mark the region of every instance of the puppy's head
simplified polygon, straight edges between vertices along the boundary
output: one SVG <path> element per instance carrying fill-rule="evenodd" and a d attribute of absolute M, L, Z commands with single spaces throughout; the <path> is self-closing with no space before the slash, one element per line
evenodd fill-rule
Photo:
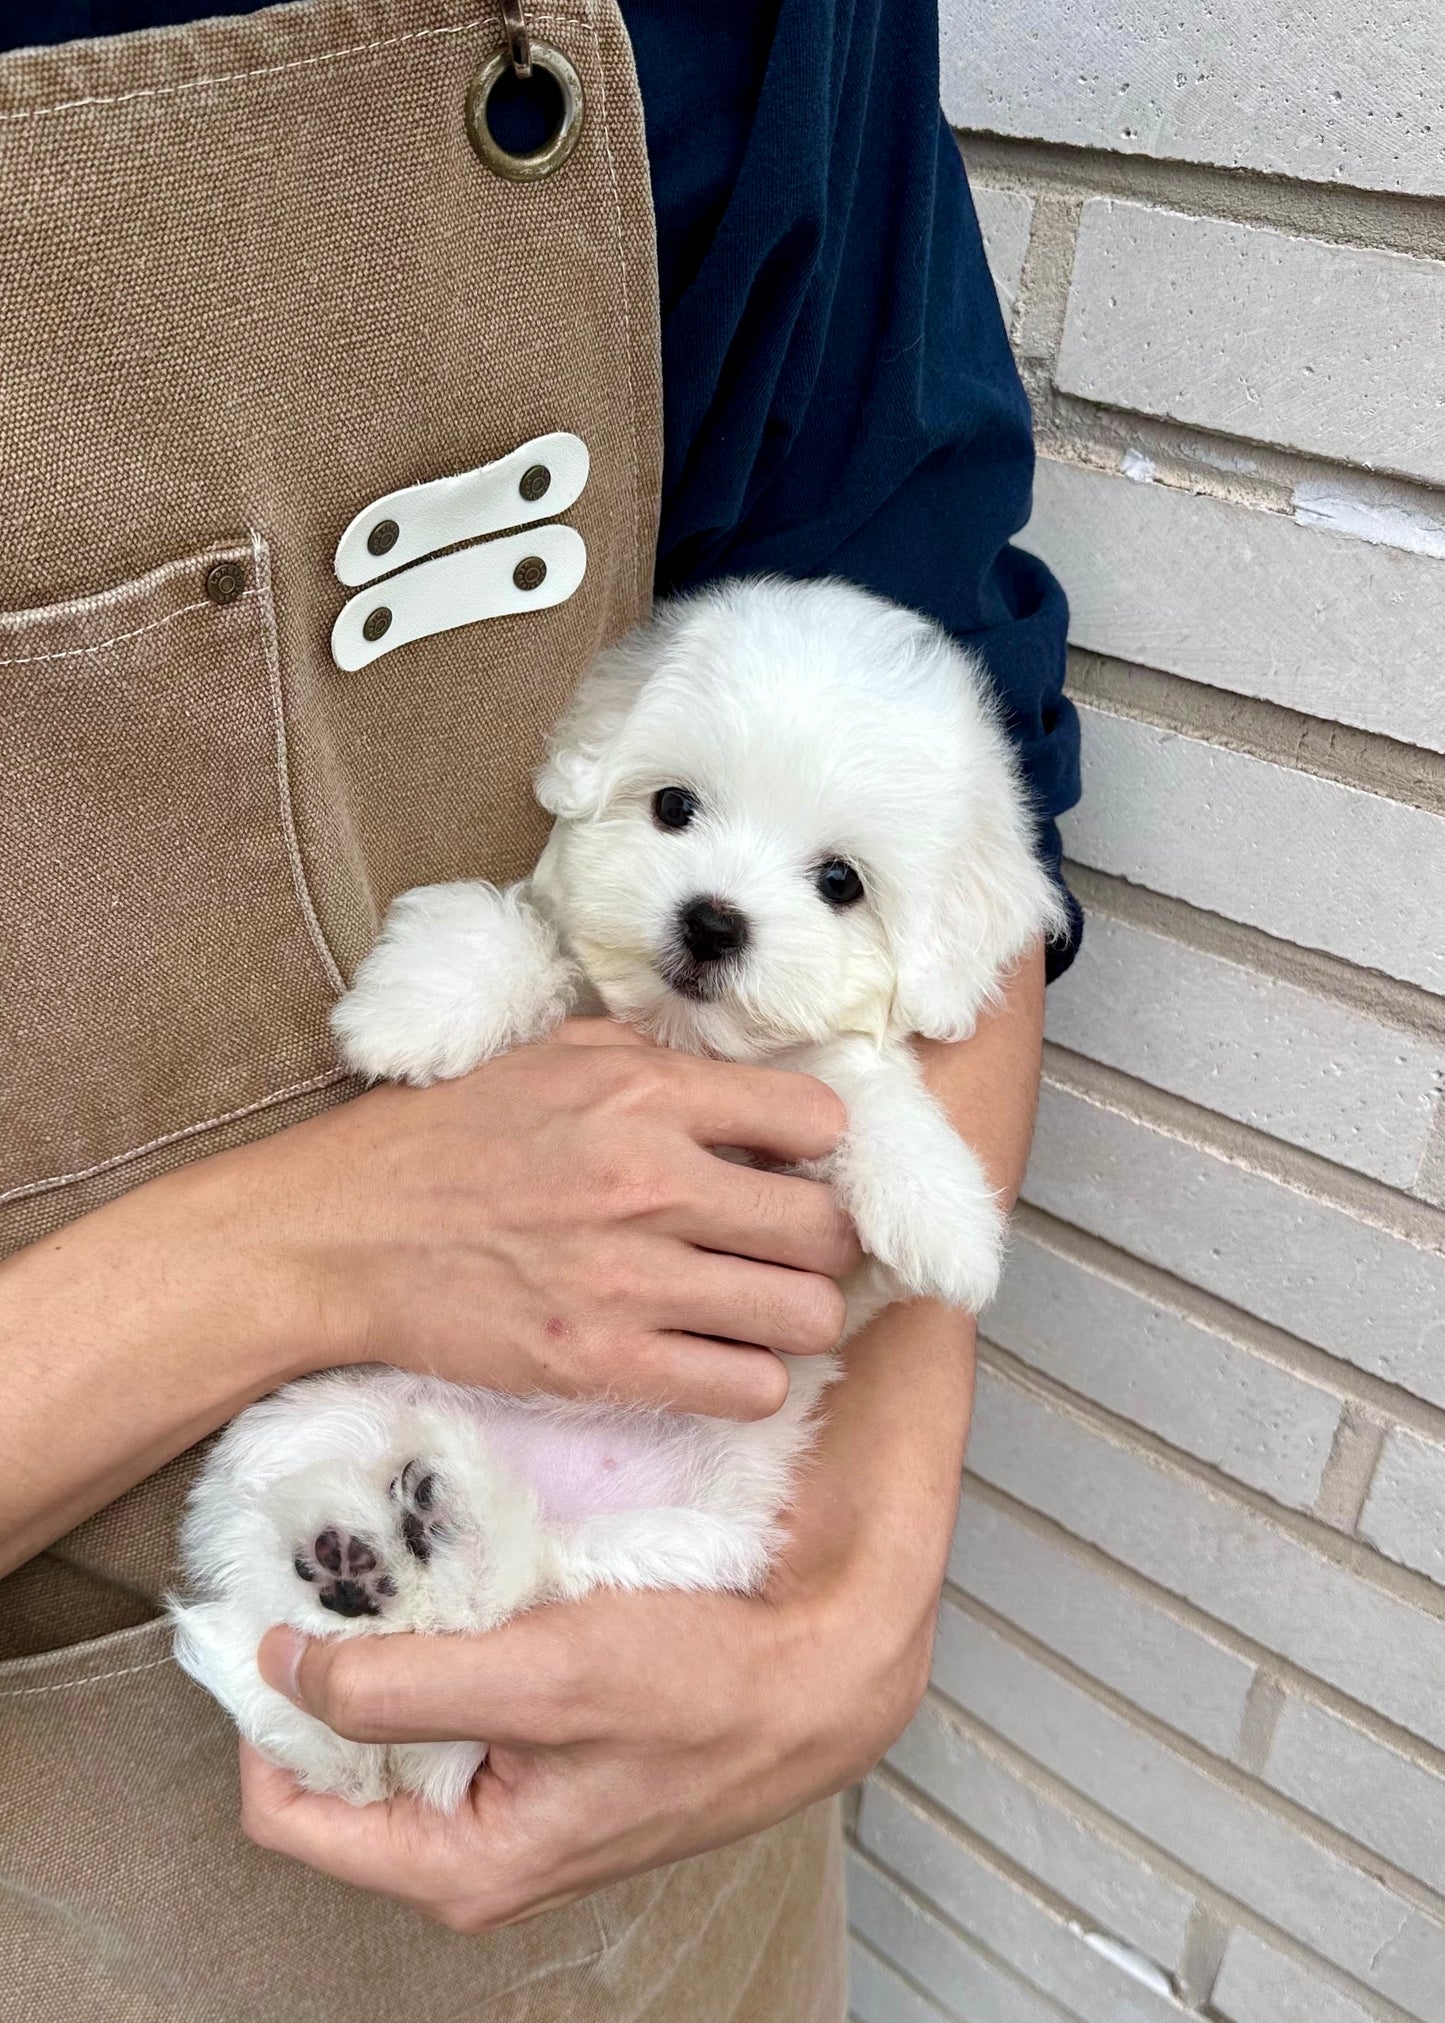
<path fill-rule="evenodd" d="M 1056 894 L 1032 854 L 1029 818 L 1010 754 L 974 663 L 929 622 L 840 583 L 729 583 L 673 603 L 597 662 L 554 737 L 537 792 L 557 821 L 533 882 L 609 1010 L 669 1044 L 742 1060 L 842 1034 L 965 1036 L 1003 968 L 1060 917 Z"/>

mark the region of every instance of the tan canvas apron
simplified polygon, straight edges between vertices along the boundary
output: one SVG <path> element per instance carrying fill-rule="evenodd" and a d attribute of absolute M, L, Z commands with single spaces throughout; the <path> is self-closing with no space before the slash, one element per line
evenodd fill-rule
<path fill-rule="evenodd" d="M 247 17 L 0 57 L 0 1250 L 20 1246 L 171 1165 L 286 1125 L 349 1093 L 327 1044 L 326 1011 L 394 892 L 420 881 L 522 870 L 539 841 L 528 785 L 541 734 L 592 653 L 645 612 L 652 568 L 660 447 L 655 261 L 645 150 L 630 51 L 613 0 L 529 5 L 529 26 L 575 65 L 586 103 L 580 139 L 565 167 L 537 182 L 499 178 L 468 142 L 462 112 L 470 81 L 503 39 L 492 0 L 311 0 Z M 233 1738 L 218 1711 L 171 1665 L 158 1613 L 189 1463 L 183 1458 L 0 1585 L 0 2007 L 5 2023 L 195 2023 L 490 2019 L 490 2023 L 830 2023 L 840 2012 L 836 1827 L 831 1809 L 492 1938 L 466 1940 L 250 1847 L 237 1833 Z M 354 513 L 395 488 L 474 468 L 559 428 L 588 444 L 591 478 L 567 517 L 589 549 L 586 581 L 566 604 L 437 634 L 342 676 L 326 646 L 345 593 L 330 564 Z"/>

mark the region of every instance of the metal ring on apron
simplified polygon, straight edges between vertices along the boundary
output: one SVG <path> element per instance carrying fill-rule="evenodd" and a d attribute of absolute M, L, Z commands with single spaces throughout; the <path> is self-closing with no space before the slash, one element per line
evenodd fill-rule
<path fill-rule="evenodd" d="M 487 118 L 490 98 L 501 77 L 517 68 L 510 47 L 499 49 L 478 71 L 466 95 L 465 116 L 467 134 L 477 155 L 494 173 L 508 180 L 527 182 L 540 180 L 556 172 L 570 157 L 582 130 L 585 102 L 581 80 L 569 59 L 551 44 L 534 39 L 530 40 L 530 68 L 540 69 L 556 84 L 562 99 L 562 116 L 554 133 L 543 147 L 525 155 L 515 155 L 501 147 L 493 135 Z"/>

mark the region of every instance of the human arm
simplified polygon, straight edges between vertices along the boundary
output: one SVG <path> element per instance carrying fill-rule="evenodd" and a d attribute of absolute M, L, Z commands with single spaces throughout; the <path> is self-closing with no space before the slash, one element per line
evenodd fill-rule
<path fill-rule="evenodd" d="M 0 1361 L 8 1391 L 0 1435 L 0 1573 L 12 1568 L 278 1384 L 317 1368 L 378 1359 L 508 1390 L 620 1395 L 748 1418 L 773 1409 L 786 1384 L 772 1349 L 829 1349 L 842 1327 L 842 1299 L 832 1281 L 857 1255 L 851 1234 L 823 1184 L 726 1164 L 706 1148 L 728 1141 L 794 1160 L 830 1151 L 843 1120 L 835 1097 L 799 1076 L 668 1055 L 605 1021 L 577 1021 L 550 1044 L 523 1049 L 431 1090 L 380 1088 L 314 1120 L 147 1183 L 0 1264 Z"/>
<path fill-rule="evenodd" d="M 952 1530 L 972 1392 L 973 1322 L 922 1301 L 890 1309 L 850 1345 L 817 1455 L 795 1501 L 788 1545 L 763 1596 L 598 1593 L 579 1603 L 539 1610 L 482 1637 L 397 1637 L 311 1642 L 280 1630 L 262 1644 L 262 1672 L 340 1732 L 363 1740 L 487 1738 L 492 1752 L 461 1812 L 447 1820 L 406 1797 L 364 1809 L 299 1791 L 290 1778 L 243 1748 L 243 1824 L 260 1844 L 404 1901 L 460 1930 L 480 1931 L 519 1920 L 627 1875 L 743 1836 L 856 1779 L 885 1751 L 911 1715 L 926 1684 L 934 1618 Z M 1044 966 L 1039 952 L 1023 964 L 970 1042 L 921 1048 L 928 1078 L 1009 1203 L 1022 1177 L 1037 1096 Z"/>

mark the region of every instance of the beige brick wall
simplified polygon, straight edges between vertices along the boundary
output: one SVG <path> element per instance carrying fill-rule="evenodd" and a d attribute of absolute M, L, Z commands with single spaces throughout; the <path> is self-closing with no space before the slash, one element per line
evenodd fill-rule
<path fill-rule="evenodd" d="M 1054 566 L 1072 597 L 1072 688 L 1086 723 L 1086 803 L 1064 828 L 1090 935 L 1075 971 L 1052 993 L 1041 1127 L 1003 1293 L 986 1320 L 978 1413 L 929 1702 L 861 1799 L 852 1851 L 857 2023 L 1445 2023 L 1445 475 L 1445 20 L 1411 0 L 1180 0 L 943 0 L 944 98 L 970 169 L 998 289 L 1035 410 L 1042 461 L 1028 544 Z"/>

